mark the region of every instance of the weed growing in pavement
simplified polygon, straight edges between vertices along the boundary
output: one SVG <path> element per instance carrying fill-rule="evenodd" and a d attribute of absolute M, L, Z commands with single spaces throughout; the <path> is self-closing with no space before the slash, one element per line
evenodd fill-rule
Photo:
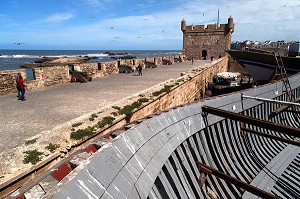
<path fill-rule="evenodd" d="M 112 124 L 115 119 L 116 118 L 108 116 L 106 117 L 105 117 L 95 125 L 92 127 L 90 127 L 90 126 L 84 129 L 80 129 L 76 131 L 71 132 L 70 137 L 72 139 L 76 140 L 80 140 L 86 137 L 93 135 L 96 131 L 95 129 L 100 128 L 102 128 L 108 125 Z"/>
<path fill-rule="evenodd" d="M 166 93 L 170 92 L 171 88 L 175 86 L 176 85 L 165 85 L 164 88 L 163 87 L 160 91 L 156 91 L 151 94 L 154 96 L 158 96 L 162 94 L 162 93 Z"/>
<path fill-rule="evenodd" d="M 119 114 L 122 115 L 123 115 L 124 113 L 125 117 L 126 122 L 130 122 L 131 116 L 132 118 L 133 113 L 132 111 L 136 108 L 140 107 L 142 103 L 137 101 L 133 103 L 134 104 L 124 106 L 120 111 L 119 109 Z"/>
<path fill-rule="evenodd" d="M 52 154 L 58 147 L 59 149 L 59 145 L 57 144 L 56 144 L 49 143 L 49 145 L 45 147 L 45 148 L 51 152 Z"/>
<path fill-rule="evenodd" d="M 130 122 L 130 120 L 133 114 L 133 110 L 140 107 L 143 104 L 141 103 L 145 103 L 149 102 L 149 99 L 147 98 L 140 98 L 140 99 L 130 105 L 127 105 L 123 107 L 123 108 L 118 111 L 118 112 L 119 115 L 123 115 L 124 113 L 125 117 L 126 122 Z"/>
<path fill-rule="evenodd" d="M 37 139 L 33 139 L 31 140 L 27 140 L 25 143 L 25 145 L 33 144 L 36 143 Z"/>
<path fill-rule="evenodd" d="M 182 82 L 184 81 L 184 78 L 179 78 L 181 79 L 177 79 L 176 82 L 179 82 L 177 83 Z"/>
<path fill-rule="evenodd" d="M 90 127 L 85 128 L 87 129 L 80 129 L 76 131 L 72 132 L 71 133 L 70 138 L 76 140 L 80 140 L 93 134 L 94 134 L 93 129 Z"/>
<path fill-rule="evenodd" d="M 96 117 L 97 119 L 98 115 L 94 114 L 93 113 L 89 119 L 90 121 L 94 121 L 95 119 Z"/>
<path fill-rule="evenodd" d="M 109 116 L 104 117 L 101 121 L 98 122 L 98 127 L 101 128 L 102 128 L 107 125 L 111 125 L 115 119 L 116 118 Z"/>
<path fill-rule="evenodd" d="M 119 115 L 118 112 L 112 112 L 111 114 L 114 116 L 118 116 Z"/>
<path fill-rule="evenodd" d="M 149 99 L 147 98 L 140 98 L 138 101 L 138 102 L 145 103 L 149 102 Z"/>
<path fill-rule="evenodd" d="M 77 127 L 83 124 L 81 123 L 83 122 L 79 122 L 79 123 L 72 124 L 72 127 Z"/>
<path fill-rule="evenodd" d="M 23 152 L 26 154 L 26 155 L 23 161 L 23 163 L 27 164 L 30 163 L 33 165 L 34 165 L 38 162 L 42 160 L 42 157 L 40 156 L 44 155 L 43 153 L 38 151 L 35 149 L 36 150 L 31 150 Z"/>
<path fill-rule="evenodd" d="M 113 106 L 111 107 L 117 110 L 120 110 L 121 108 L 117 106 Z"/>

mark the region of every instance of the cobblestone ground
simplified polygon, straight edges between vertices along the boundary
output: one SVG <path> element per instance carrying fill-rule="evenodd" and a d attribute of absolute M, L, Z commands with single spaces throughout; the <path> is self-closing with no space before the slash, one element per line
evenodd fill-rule
<path fill-rule="evenodd" d="M 124 98 L 132 95 L 160 83 L 172 78 L 178 78 L 181 72 L 186 72 L 194 66 L 204 65 L 206 61 L 195 61 L 193 65 L 189 62 L 177 63 L 152 69 L 143 69 L 143 76 L 136 76 L 132 73 L 126 74 L 116 74 L 94 79 L 92 82 L 84 83 L 71 83 L 63 85 L 33 90 L 26 91 L 26 101 L 18 101 L 15 94 L 0 96 L 0 105 L 1 109 L 0 114 L 1 119 L 0 124 L 1 129 L 0 132 L 0 150 L 4 151 L 24 144 L 27 139 L 43 131 L 52 129 L 56 126 L 90 112 L 96 109 Z"/>

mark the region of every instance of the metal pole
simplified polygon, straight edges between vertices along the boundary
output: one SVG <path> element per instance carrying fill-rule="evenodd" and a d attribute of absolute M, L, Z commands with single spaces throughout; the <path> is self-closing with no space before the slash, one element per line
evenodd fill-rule
<path fill-rule="evenodd" d="M 202 112 L 204 113 L 208 113 L 216 115 L 222 117 L 227 118 L 241 122 L 268 129 L 292 136 L 294 136 L 300 138 L 300 129 L 298 128 L 293 127 L 268 121 L 245 115 L 238 113 L 233 112 L 220 109 L 208 106 L 202 106 Z"/>
<path fill-rule="evenodd" d="M 272 194 L 262 190 L 252 185 L 246 183 L 229 175 L 222 172 L 199 162 L 200 172 L 204 172 L 205 173 L 214 175 L 222 179 L 239 187 L 255 195 L 263 198 L 274 199 L 278 199 L 280 198 Z"/>
<path fill-rule="evenodd" d="M 272 139 L 280 141 L 291 144 L 296 146 L 300 146 L 300 142 L 284 138 L 269 134 L 260 132 L 255 130 L 250 129 L 243 127 L 241 127 L 241 131 L 243 131 L 251 133 L 262 136 Z"/>
<path fill-rule="evenodd" d="M 298 103 L 293 102 L 289 102 L 277 100 L 263 98 L 257 97 L 247 96 L 242 94 L 242 98 L 251 99 L 258 100 L 256 101 L 270 102 L 280 104 L 291 106 L 291 105 L 294 106 L 299 106 L 300 108 L 300 104 Z"/>

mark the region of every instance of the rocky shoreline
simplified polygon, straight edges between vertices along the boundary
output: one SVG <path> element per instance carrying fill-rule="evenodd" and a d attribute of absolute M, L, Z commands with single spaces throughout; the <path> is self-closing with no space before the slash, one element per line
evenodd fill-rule
<path fill-rule="evenodd" d="M 22 68 L 42 67 L 44 67 L 56 65 L 76 64 L 86 63 L 88 61 L 92 59 L 96 59 L 98 57 L 81 56 L 77 56 L 79 57 L 54 57 L 56 58 L 48 57 L 44 57 L 40 59 L 39 59 L 32 63 L 27 63 L 20 66 Z"/>
<path fill-rule="evenodd" d="M 37 60 L 31 63 L 26 63 L 20 66 L 22 68 L 27 68 L 42 67 L 62 65 L 77 64 L 85 63 L 90 60 L 93 59 L 97 59 L 97 57 L 84 56 L 70 57 L 64 56 L 66 57 L 44 57 Z M 124 52 L 115 53 L 113 52 L 106 52 L 103 54 L 107 54 L 113 60 L 133 59 L 137 58 L 135 57 L 137 56 L 128 55 L 128 53 Z"/>

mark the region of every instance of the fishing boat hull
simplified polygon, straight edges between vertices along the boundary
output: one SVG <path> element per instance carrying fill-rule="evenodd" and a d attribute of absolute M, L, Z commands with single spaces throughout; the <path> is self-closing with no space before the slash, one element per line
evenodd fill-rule
<path fill-rule="evenodd" d="M 237 62 L 243 66 L 248 73 L 252 76 L 254 80 L 259 81 L 269 81 L 272 77 L 274 73 L 274 72 L 278 66 L 275 56 L 273 53 L 255 50 L 254 51 L 250 50 L 227 50 L 227 51 Z M 281 57 L 285 68 L 286 70 L 287 75 L 292 75 L 300 72 L 300 58 L 292 57 Z"/>

